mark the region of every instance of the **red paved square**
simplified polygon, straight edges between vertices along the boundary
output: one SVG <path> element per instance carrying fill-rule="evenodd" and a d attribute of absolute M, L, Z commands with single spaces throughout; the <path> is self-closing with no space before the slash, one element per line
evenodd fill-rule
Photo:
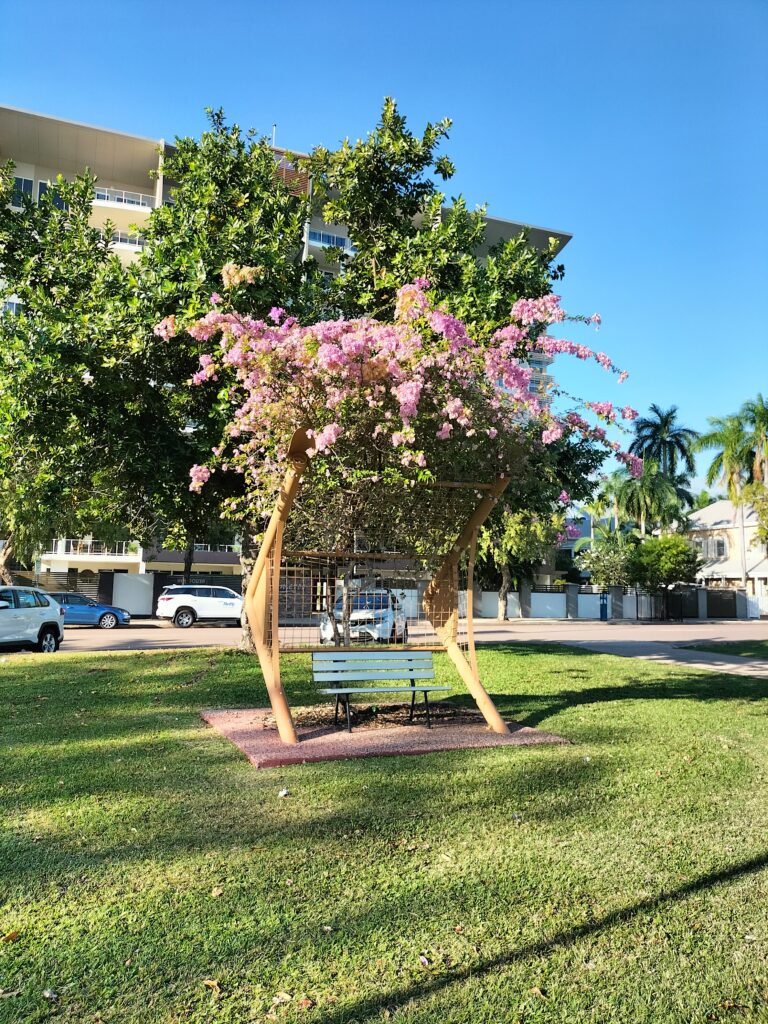
<path fill-rule="evenodd" d="M 200 716 L 218 732 L 237 746 L 257 768 L 266 768 L 320 761 L 381 756 L 424 754 L 449 750 L 567 743 L 562 737 L 508 721 L 511 733 L 505 736 L 492 733 L 482 721 L 463 721 L 459 724 L 435 724 L 431 730 L 421 723 L 380 728 L 358 728 L 351 732 L 327 726 L 296 726 L 300 741 L 296 746 L 283 745 L 273 724 L 271 709 L 246 709 L 242 710 L 205 710 Z"/>

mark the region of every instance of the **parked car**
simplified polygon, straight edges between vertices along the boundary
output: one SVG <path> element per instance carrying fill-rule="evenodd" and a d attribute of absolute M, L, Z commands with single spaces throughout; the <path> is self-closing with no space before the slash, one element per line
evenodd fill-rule
<path fill-rule="evenodd" d="M 54 592 L 49 595 L 64 609 L 64 622 L 68 625 L 83 625 L 94 626 L 104 629 L 112 629 L 122 625 L 129 625 L 131 620 L 130 614 L 127 610 L 100 602 L 83 594 L 74 592 Z"/>
<path fill-rule="evenodd" d="M 372 589 L 353 593 L 350 597 L 350 640 L 359 642 L 404 643 L 408 641 L 408 626 L 406 617 L 395 594 L 391 590 L 381 589 Z M 326 644 L 335 642 L 333 624 L 329 615 L 323 614 L 320 624 L 320 643 Z M 343 598 L 339 597 L 335 602 L 333 613 L 338 632 L 342 633 Z"/>
<path fill-rule="evenodd" d="M 53 653 L 57 651 L 64 636 L 64 611 L 52 596 L 36 588 L 11 586 L 0 586 L 0 647 L 32 648 L 43 653 Z"/>
<path fill-rule="evenodd" d="M 228 588 L 217 586 L 179 585 L 171 585 L 164 588 L 159 597 L 156 614 L 158 618 L 172 620 L 174 624 L 182 628 L 189 628 L 196 622 L 224 621 L 229 620 L 239 625 L 241 616 L 243 601 L 241 596 Z"/>

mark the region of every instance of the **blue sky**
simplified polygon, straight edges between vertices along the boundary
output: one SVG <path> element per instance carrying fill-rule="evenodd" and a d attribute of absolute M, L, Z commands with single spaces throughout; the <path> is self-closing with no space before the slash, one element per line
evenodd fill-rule
<path fill-rule="evenodd" d="M 458 166 L 449 193 L 463 193 L 471 204 L 487 202 L 492 214 L 574 233 L 563 257 L 568 272 L 561 286 L 565 308 L 604 316 L 597 339 L 583 327 L 572 336 L 604 349 L 632 375 L 622 387 L 597 370 L 559 360 L 558 377 L 574 392 L 637 406 L 678 404 L 683 422 L 700 430 L 709 415 L 726 415 L 759 390 L 768 391 L 768 348 L 763 307 L 768 295 L 768 60 L 768 2 L 764 0 L 493 0 L 467 2 L 287 2 L 177 0 L 63 4 L 37 0 L 33 17 L 9 18 L 12 0 L 0 0 L 7 12 L 0 44 L 0 103 L 158 138 L 201 132 L 205 105 L 223 106 L 229 118 L 268 134 L 276 121 L 278 144 L 298 150 L 362 135 L 374 125 L 384 95 L 395 96 L 414 129 L 446 115 L 455 121 L 447 150 Z"/>

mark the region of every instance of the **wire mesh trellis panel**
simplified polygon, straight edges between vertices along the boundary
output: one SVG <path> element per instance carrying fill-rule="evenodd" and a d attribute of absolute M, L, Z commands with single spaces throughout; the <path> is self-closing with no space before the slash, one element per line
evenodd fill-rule
<path fill-rule="evenodd" d="M 313 648 L 389 645 L 429 648 L 442 646 L 435 629 L 445 625 L 450 611 L 429 620 L 424 599 L 434 574 L 417 559 L 391 552 L 287 551 L 281 556 L 278 577 L 273 558 L 268 569 L 272 579 L 278 579 L 277 600 L 270 604 L 270 618 L 264 632 L 274 640 L 273 613 L 277 611 L 279 649 L 284 651 Z M 456 617 L 457 642 L 466 645 L 466 618 Z M 466 567 L 456 574 L 456 591 L 466 590 Z"/>
<path fill-rule="evenodd" d="M 264 630 L 268 644 L 281 650 L 385 644 L 427 648 L 443 647 L 445 628 L 462 647 L 467 645 L 466 602 L 462 602 L 464 617 L 459 618 L 459 593 L 467 589 L 468 554 L 464 552 L 459 563 L 446 568 L 448 556 L 487 487 L 483 485 L 447 484 L 420 485 L 395 491 L 384 482 L 366 482 L 319 498 L 302 494 L 295 504 L 281 544 L 271 550 L 267 571 L 271 593 Z"/>

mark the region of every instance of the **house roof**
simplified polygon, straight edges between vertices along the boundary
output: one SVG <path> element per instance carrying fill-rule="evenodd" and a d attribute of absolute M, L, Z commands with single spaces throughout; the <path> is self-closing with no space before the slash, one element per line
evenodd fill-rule
<path fill-rule="evenodd" d="M 716 501 L 702 509 L 697 511 L 689 517 L 689 532 L 704 530 L 731 529 L 741 526 L 741 506 L 736 506 L 729 500 L 722 500 Z M 743 506 L 744 516 L 744 524 L 746 528 L 755 528 L 758 524 L 757 515 L 752 505 L 747 503 Z"/>

